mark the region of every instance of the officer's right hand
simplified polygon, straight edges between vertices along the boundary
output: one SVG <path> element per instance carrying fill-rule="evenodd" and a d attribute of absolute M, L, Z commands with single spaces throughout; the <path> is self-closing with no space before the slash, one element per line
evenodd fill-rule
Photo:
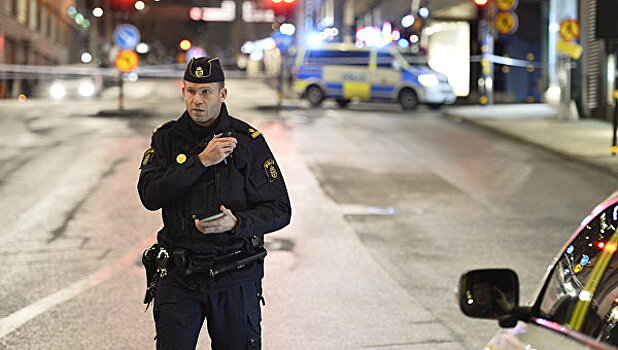
<path fill-rule="evenodd" d="M 227 137 L 219 138 L 222 134 L 218 134 L 209 142 L 204 150 L 198 155 L 200 160 L 204 166 L 211 166 L 219 163 L 231 154 L 235 148 L 237 144 L 237 139 L 232 137 Z"/>

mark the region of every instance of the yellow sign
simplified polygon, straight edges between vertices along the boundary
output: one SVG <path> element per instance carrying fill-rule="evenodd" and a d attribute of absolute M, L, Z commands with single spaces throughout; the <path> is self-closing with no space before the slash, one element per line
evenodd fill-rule
<path fill-rule="evenodd" d="M 572 41 L 578 39 L 580 35 L 580 29 L 578 21 L 571 19 L 566 19 L 561 21 L 559 29 L 559 34 L 562 39 L 566 41 Z"/>
<path fill-rule="evenodd" d="M 496 4 L 499 10 L 502 11 L 509 11 L 514 10 L 516 9 L 518 4 L 518 0 L 496 0 Z"/>
<path fill-rule="evenodd" d="M 139 57 L 135 51 L 131 50 L 122 50 L 118 52 L 115 61 L 115 65 L 120 71 L 125 73 L 133 71 L 137 66 L 139 62 Z"/>
<path fill-rule="evenodd" d="M 518 25 L 518 19 L 517 15 L 513 12 L 509 11 L 501 11 L 495 16 L 494 24 L 499 33 L 504 34 L 510 34 L 514 33 L 517 29 Z"/>
<path fill-rule="evenodd" d="M 556 49 L 561 52 L 574 59 L 578 59 L 581 57 L 582 51 L 582 46 L 577 44 L 566 41 L 562 39 L 558 39 L 558 41 L 556 45 Z"/>

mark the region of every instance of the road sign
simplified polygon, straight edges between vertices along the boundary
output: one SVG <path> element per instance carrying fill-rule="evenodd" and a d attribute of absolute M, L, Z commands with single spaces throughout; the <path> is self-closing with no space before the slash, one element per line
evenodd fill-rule
<path fill-rule="evenodd" d="M 284 34 L 280 32 L 276 32 L 276 33 L 272 35 L 273 39 L 274 39 L 277 46 L 280 50 L 284 51 L 288 50 L 292 43 L 293 39 L 293 37 L 289 35 Z"/>
<path fill-rule="evenodd" d="M 582 46 L 575 43 L 569 42 L 562 39 L 558 39 L 556 46 L 556 49 L 561 52 L 574 59 L 578 59 L 581 57 L 582 51 Z"/>
<path fill-rule="evenodd" d="M 496 0 L 496 4 L 499 10 L 502 11 L 511 11 L 516 9 L 518 4 L 518 0 Z"/>
<path fill-rule="evenodd" d="M 578 21 L 571 19 L 566 19 L 560 22 L 559 33 L 560 36 L 563 40 L 569 42 L 578 39 L 580 34 L 580 29 Z"/>
<path fill-rule="evenodd" d="M 140 33 L 138 29 L 134 26 L 129 24 L 123 24 L 118 27 L 115 31 L 113 37 L 114 37 L 114 41 L 121 49 L 130 50 L 134 49 L 140 41 Z"/>
<path fill-rule="evenodd" d="M 518 17 L 514 12 L 510 11 L 501 11 L 495 16 L 494 24 L 499 33 L 504 34 L 510 34 L 514 33 L 517 29 L 518 25 Z"/>
<path fill-rule="evenodd" d="M 115 62 L 116 67 L 122 72 L 126 73 L 134 70 L 137 66 L 139 62 L 139 57 L 135 51 L 131 50 L 121 50 L 116 57 Z"/>

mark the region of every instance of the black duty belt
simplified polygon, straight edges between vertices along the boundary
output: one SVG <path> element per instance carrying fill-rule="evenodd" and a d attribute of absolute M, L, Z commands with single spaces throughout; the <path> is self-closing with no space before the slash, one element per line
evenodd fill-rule
<path fill-rule="evenodd" d="M 174 251 L 170 260 L 171 264 L 168 261 L 168 266 L 181 270 L 186 276 L 195 273 L 205 273 L 213 278 L 223 273 L 230 271 L 239 270 L 254 262 L 262 259 L 267 255 L 267 251 L 263 247 L 259 247 L 251 251 L 245 250 L 239 250 L 220 256 L 215 257 L 205 256 L 190 253 L 186 250 L 182 249 L 178 249 Z"/>
<path fill-rule="evenodd" d="M 239 270 L 259 260 L 261 260 L 267 255 L 267 251 L 262 246 L 251 250 L 246 249 L 242 250 L 238 250 L 221 256 L 215 257 L 193 254 L 183 249 L 177 249 L 170 253 L 165 247 L 158 244 L 154 244 L 143 252 L 142 257 L 142 262 L 145 267 L 147 288 L 144 299 L 144 303 L 148 306 L 153 299 L 156 285 L 159 279 L 167 276 L 168 272 L 173 269 L 179 270 L 186 275 L 190 275 L 194 273 L 205 273 L 212 278 L 229 271 Z"/>

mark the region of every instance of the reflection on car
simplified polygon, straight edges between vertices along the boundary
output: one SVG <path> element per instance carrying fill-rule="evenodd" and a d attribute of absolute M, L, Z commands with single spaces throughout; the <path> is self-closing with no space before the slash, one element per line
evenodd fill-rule
<path fill-rule="evenodd" d="M 597 349 L 618 349 L 618 253 L 618 191 L 597 206 L 583 221 L 580 227 L 558 255 L 541 284 L 532 304 L 528 306 L 519 306 L 519 283 L 516 273 L 509 269 L 473 270 L 461 276 L 458 293 L 459 305 L 463 313 L 471 317 L 490 319 L 498 319 L 502 329 L 490 342 L 486 349 L 558 349 L 562 350 Z"/>

